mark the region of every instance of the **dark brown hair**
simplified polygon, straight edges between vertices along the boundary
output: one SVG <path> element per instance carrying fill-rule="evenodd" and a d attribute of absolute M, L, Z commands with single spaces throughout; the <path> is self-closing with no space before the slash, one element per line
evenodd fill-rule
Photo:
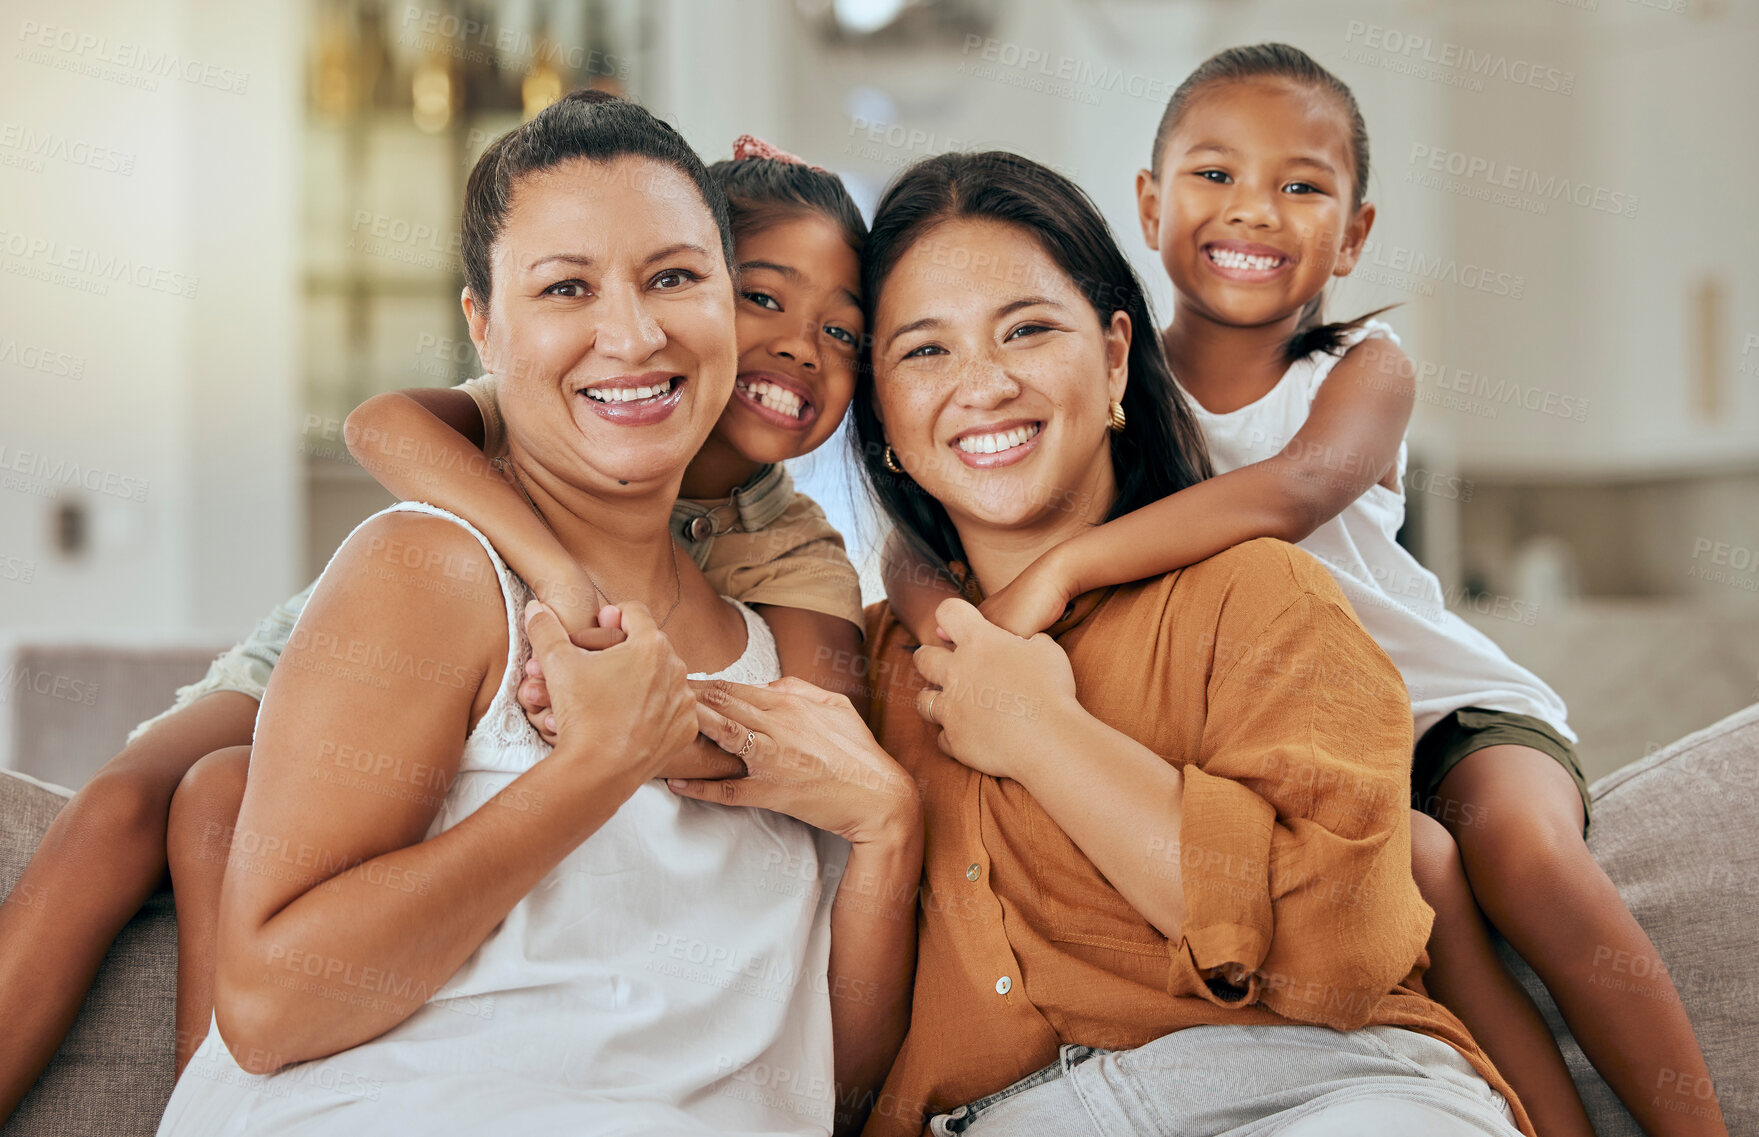
<path fill-rule="evenodd" d="M 717 161 L 707 168 L 708 176 L 720 187 L 727 201 L 729 219 L 735 240 L 746 238 L 781 221 L 812 214 L 820 215 L 838 227 L 843 237 L 859 257 L 864 249 L 868 230 L 860 211 L 838 175 L 803 164 L 761 157 Z"/>
<path fill-rule="evenodd" d="M 864 295 L 869 314 L 875 312 L 885 280 L 908 250 L 940 224 L 964 218 L 988 219 L 1012 226 L 1032 237 L 1086 296 L 1103 328 L 1120 309 L 1132 323 L 1127 385 L 1121 401 L 1127 417 L 1126 430 L 1109 432 L 1110 455 L 1117 492 L 1106 518 L 1113 519 L 1209 477 L 1212 471 L 1201 431 L 1171 377 L 1144 289 L 1095 205 L 1075 183 L 1042 165 L 1010 152 L 944 154 L 920 160 L 899 176 L 878 205 L 864 261 Z M 907 477 L 884 467 L 885 434 L 878 413 L 869 336 L 865 364 L 858 372 L 852 436 L 865 475 L 885 513 L 921 549 L 944 562 L 964 557 L 957 533 L 945 508 Z"/>
<path fill-rule="evenodd" d="M 697 155 L 673 128 L 636 103 L 600 91 L 584 89 L 571 92 L 522 125 L 497 138 L 480 157 L 468 177 L 461 226 L 461 251 L 466 285 L 479 304 L 487 305 L 492 289 L 492 252 L 506 221 L 519 180 L 577 157 L 601 163 L 628 156 L 646 157 L 675 168 L 696 186 L 720 233 L 723 253 L 731 276 L 733 268 L 733 238 L 725 198 Z"/>
<path fill-rule="evenodd" d="M 1352 161 L 1351 211 L 1361 209 L 1370 173 L 1370 148 L 1365 122 L 1352 91 L 1345 83 L 1300 49 L 1280 42 L 1227 48 L 1201 63 L 1172 94 L 1156 131 L 1150 165 L 1151 177 L 1160 178 L 1163 151 L 1186 111 L 1203 91 L 1217 85 L 1263 79 L 1280 79 L 1315 88 L 1336 100 L 1348 123 Z M 1323 323 L 1324 291 L 1303 306 L 1294 335 L 1284 349 L 1289 362 L 1319 351 L 1341 354 L 1346 335 L 1387 307 L 1344 322 Z"/>

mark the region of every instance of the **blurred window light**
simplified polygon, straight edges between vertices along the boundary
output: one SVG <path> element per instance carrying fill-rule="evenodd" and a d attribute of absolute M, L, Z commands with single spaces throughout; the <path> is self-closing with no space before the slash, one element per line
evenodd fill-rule
<path fill-rule="evenodd" d="M 832 7 L 835 17 L 844 30 L 856 35 L 868 35 L 883 29 L 895 21 L 905 8 L 907 0 L 834 0 Z"/>
<path fill-rule="evenodd" d="M 450 74 L 443 63 L 431 60 L 416 70 L 412 83 L 413 119 L 417 128 L 427 133 L 440 133 L 450 124 L 452 113 L 452 82 Z"/>
<path fill-rule="evenodd" d="M 322 14 L 311 53 L 313 62 L 312 95 L 316 112 L 326 120 L 338 121 L 354 111 L 359 94 L 359 85 L 353 48 L 350 37 L 351 25 L 341 9 L 331 9 Z"/>
<path fill-rule="evenodd" d="M 868 84 L 860 84 L 848 89 L 843 100 L 845 114 L 852 120 L 871 123 L 890 123 L 899 121 L 900 113 L 896 102 L 888 92 Z"/>
<path fill-rule="evenodd" d="M 524 78 L 521 86 L 523 119 L 527 122 L 563 95 L 563 81 L 559 73 L 547 63 L 541 63 Z"/>
<path fill-rule="evenodd" d="M 795 12 L 828 42 L 890 49 L 956 45 L 971 35 L 987 36 L 997 21 L 1000 0 L 795 0 Z"/>

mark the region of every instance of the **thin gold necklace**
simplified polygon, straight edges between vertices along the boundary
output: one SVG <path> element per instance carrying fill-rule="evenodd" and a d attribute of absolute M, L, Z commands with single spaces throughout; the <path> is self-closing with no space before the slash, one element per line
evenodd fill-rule
<path fill-rule="evenodd" d="M 675 598 L 664 617 L 657 622 L 656 630 L 663 630 L 682 602 L 682 587 L 677 555 L 677 547 L 668 534 L 667 543 L 671 553 L 675 582 Z M 506 460 L 501 467 L 513 476 L 514 482 L 529 506 L 546 528 L 555 536 L 554 530 L 535 503 L 525 486 L 523 480 L 511 460 Z M 603 602 L 608 605 L 616 605 L 582 562 L 577 561 Z"/>

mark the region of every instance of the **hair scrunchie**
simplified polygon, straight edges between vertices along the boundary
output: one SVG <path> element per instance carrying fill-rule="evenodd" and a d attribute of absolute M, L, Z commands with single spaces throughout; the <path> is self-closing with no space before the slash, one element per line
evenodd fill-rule
<path fill-rule="evenodd" d="M 825 173 L 824 168 L 808 163 L 798 156 L 785 151 L 748 133 L 737 137 L 733 144 L 733 160 L 768 159 L 790 164 L 803 165 L 816 172 Z"/>

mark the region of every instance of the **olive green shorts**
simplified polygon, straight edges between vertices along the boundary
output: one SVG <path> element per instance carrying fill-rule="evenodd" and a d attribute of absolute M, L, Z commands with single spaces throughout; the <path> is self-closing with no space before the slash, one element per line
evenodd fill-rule
<path fill-rule="evenodd" d="M 1476 707 L 1464 707 L 1444 717 L 1423 734 L 1415 745 L 1412 778 L 1414 807 L 1432 813 L 1440 806 L 1439 787 L 1444 778 L 1468 755 L 1491 746 L 1509 744 L 1529 747 L 1550 755 L 1573 777 L 1584 808 L 1584 834 L 1592 814 L 1585 774 L 1571 744 L 1550 724 L 1533 716 Z"/>

